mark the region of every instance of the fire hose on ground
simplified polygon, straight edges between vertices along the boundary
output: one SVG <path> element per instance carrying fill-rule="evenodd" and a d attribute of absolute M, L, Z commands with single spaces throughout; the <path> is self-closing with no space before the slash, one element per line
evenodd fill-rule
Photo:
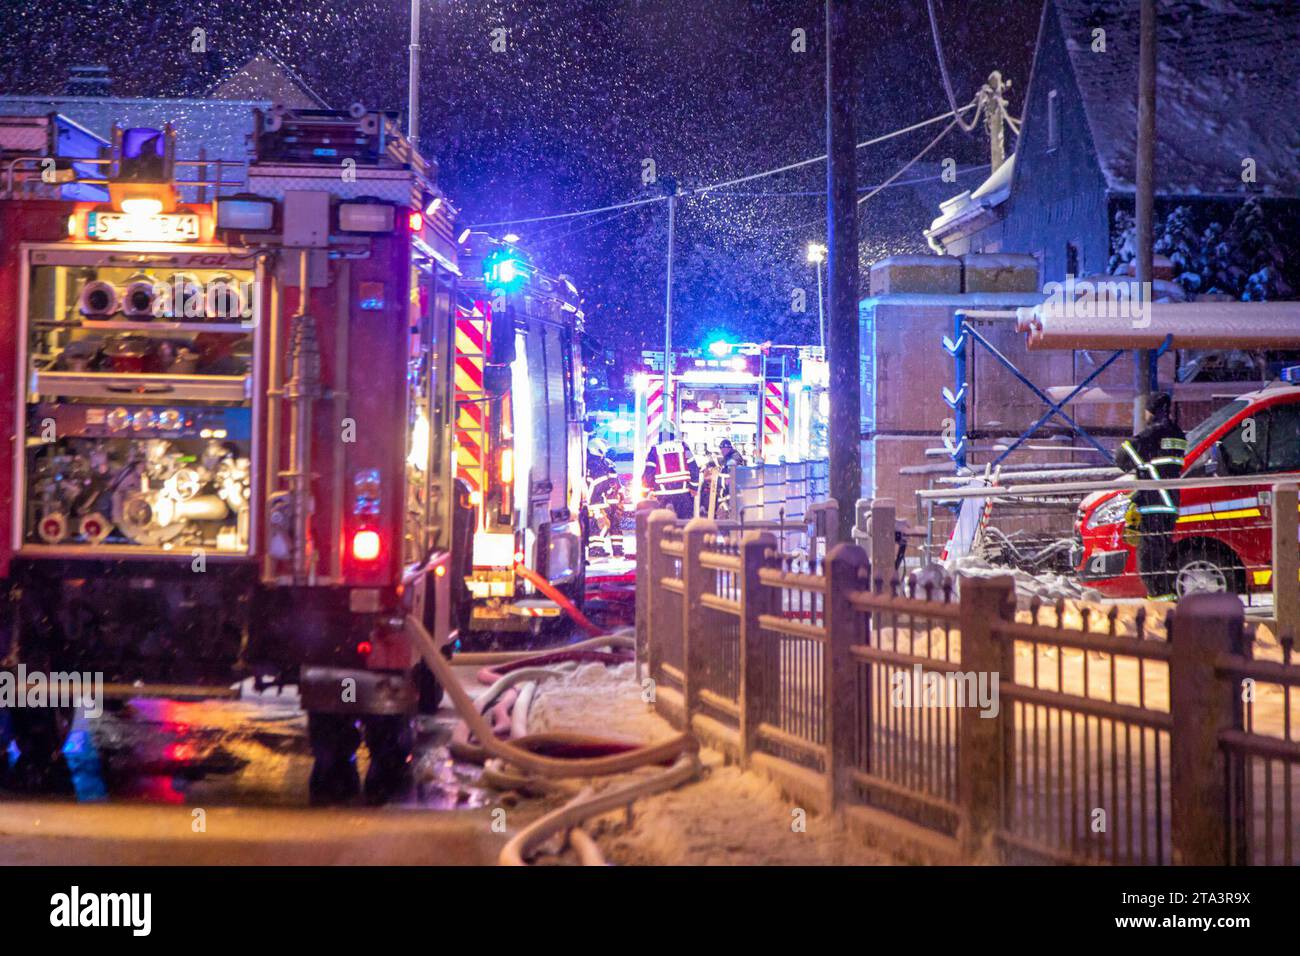
<path fill-rule="evenodd" d="M 437 643 L 420 622 L 408 617 L 406 621 L 406 630 L 420 654 L 444 688 L 460 716 L 488 754 L 502 759 L 528 772 L 551 778 L 603 776 L 620 773 L 648 764 L 669 761 L 684 752 L 697 752 L 698 744 L 690 734 L 680 734 L 660 743 L 625 752 L 585 758 L 561 759 L 534 752 L 518 741 L 504 741 L 497 739 L 490 726 L 456 678 L 449 662 L 441 653 Z"/>
<path fill-rule="evenodd" d="M 673 761 L 671 768 L 657 776 L 593 796 L 580 795 L 572 802 L 530 824 L 506 845 L 499 860 L 504 864 L 521 864 L 532 849 L 558 832 L 574 829 L 584 820 L 628 804 L 640 797 L 660 792 L 690 780 L 699 773 L 698 742 L 690 733 L 680 733 L 658 744 L 630 747 L 625 742 L 562 734 L 529 735 L 513 740 L 500 740 L 479 708 L 460 684 L 437 642 L 418 620 L 408 617 L 405 628 L 416 649 L 444 688 L 456 710 L 485 753 L 521 771 L 549 781 L 615 775 L 651 765 Z M 586 834 L 570 838 L 585 861 L 594 862 L 600 855 Z M 562 752 L 566 743 L 576 749 L 580 756 L 558 757 L 536 751 L 557 744 Z M 606 643 L 617 639 L 606 635 L 591 643 Z M 517 669 L 514 674 L 528 673 Z"/>

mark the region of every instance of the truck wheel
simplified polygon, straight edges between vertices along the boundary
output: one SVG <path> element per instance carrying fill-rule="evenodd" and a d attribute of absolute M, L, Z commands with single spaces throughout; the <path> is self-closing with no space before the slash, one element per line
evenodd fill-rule
<path fill-rule="evenodd" d="M 8 710 L 11 737 L 20 752 L 9 770 L 5 783 L 8 788 L 25 793 L 68 794 L 73 793 L 72 778 L 62 749 L 71 723 L 71 712 L 53 708 L 32 708 L 22 707 Z M 0 752 L 0 760 L 7 760 L 8 755 Z"/>
<path fill-rule="evenodd" d="M 365 797 L 368 804 L 375 806 L 385 804 L 409 784 L 414 738 L 411 719 L 405 715 L 367 715 L 364 719 L 365 737 L 370 756 L 370 761 L 365 780 Z"/>
<path fill-rule="evenodd" d="M 1180 553 L 1175 581 L 1175 593 L 1179 599 L 1190 594 L 1199 592 L 1244 594 L 1246 589 L 1244 569 L 1234 554 L 1227 548 L 1214 542 L 1194 542 Z"/>
<path fill-rule="evenodd" d="M 309 782 L 309 797 L 312 805 L 327 805 L 350 802 L 361 792 L 355 754 L 360 741 L 355 717 L 311 711 L 308 715 L 308 734 L 314 760 Z"/>

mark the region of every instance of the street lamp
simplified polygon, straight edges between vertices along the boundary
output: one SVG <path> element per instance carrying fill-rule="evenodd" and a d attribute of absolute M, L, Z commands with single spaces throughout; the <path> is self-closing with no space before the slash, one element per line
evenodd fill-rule
<path fill-rule="evenodd" d="M 807 260 L 815 265 L 818 285 L 819 335 L 820 345 L 825 353 L 825 331 L 822 284 L 822 266 L 826 259 L 827 253 L 827 245 L 810 241 L 807 248 Z"/>

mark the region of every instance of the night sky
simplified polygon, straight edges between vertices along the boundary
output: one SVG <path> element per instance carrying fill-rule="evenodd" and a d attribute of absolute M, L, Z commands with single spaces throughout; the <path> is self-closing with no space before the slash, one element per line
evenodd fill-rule
<path fill-rule="evenodd" d="M 656 194 L 640 181 L 644 158 L 686 187 L 728 179 L 820 154 L 824 150 L 823 13 L 818 0 L 423 0 L 422 147 L 439 162 L 442 185 L 462 211 L 461 225 L 576 210 Z M 108 63 L 117 95 L 201 95 L 216 79 L 264 48 L 282 59 L 330 103 L 405 110 L 409 8 L 404 0 L 0 0 L 0 92 L 59 92 L 69 63 Z M 816 278 L 803 253 L 808 241 L 824 239 L 824 167 L 817 165 L 682 202 L 678 218 L 677 342 L 687 347 L 720 332 L 738 338 L 795 342 L 816 341 Z M 584 291 L 593 335 L 610 347 L 638 347 L 661 340 L 666 222 L 663 202 L 626 211 L 514 227 L 526 249 L 549 271 L 571 273 Z M 924 0 L 863 1 L 858 30 L 859 141 L 946 111 Z M 1037 0 L 937 0 L 945 51 L 959 104 L 967 103 L 992 68 L 1012 79 L 1011 110 L 1019 115 L 1042 4 Z M 887 189 L 860 209 L 863 266 L 890 253 L 926 251 L 920 230 L 937 214 L 937 201 L 978 183 L 987 169 L 974 168 L 955 184 L 931 181 Z M 876 184 L 891 175 L 942 127 L 930 127 L 859 152 L 859 185 Z M 961 169 L 988 163 L 986 138 L 955 131 L 902 178 L 938 177 L 942 158 L 953 157 Z M 189 53 L 191 29 L 207 30 L 208 54 Z M 791 289 L 808 289 L 808 312 L 791 312 Z M 807 52 L 791 52 L 792 29 L 807 30 Z M 492 29 L 507 28 L 505 53 L 491 51 Z"/>

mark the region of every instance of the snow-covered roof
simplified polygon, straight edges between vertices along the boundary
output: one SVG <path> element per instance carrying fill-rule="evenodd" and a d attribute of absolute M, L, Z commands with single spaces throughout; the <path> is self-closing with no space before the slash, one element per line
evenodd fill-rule
<path fill-rule="evenodd" d="M 289 108 L 330 109 L 329 104 L 321 97 L 300 77 L 277 57 L 263 50 L 229 73 L 211 87 L 207 95 L 212 99 L 241 100 L 268 100 Z"/>
<path fill-rule="evenodd" d="M 932 222 L 925 235 L 929 237 L 947 231 L 955 226 L 999 205 L 1006 200 L 1010 192 L 1015 157 L 1013 153 L 980 185 L 973 190 L 968 190 L 940 203 L 941 215 Z"/>
<path fill-rule="evenodd" d="M 1156 192 L 1177 195 L 1262 195 L 1300 198 L 1300 5 L 1291 0 L 1159 0 L 1157 37 Z M 1051 0 L 1057 10 L 1103 173 L 1111 190 L 1133 191 L 1137 105 L 1139 0 Z M 1243 160 L 1255 160 L 1256 183 L 1243 183 Z M 1093 30 L 1105 30 L 1105 52 L 1093 52 Z"/>

